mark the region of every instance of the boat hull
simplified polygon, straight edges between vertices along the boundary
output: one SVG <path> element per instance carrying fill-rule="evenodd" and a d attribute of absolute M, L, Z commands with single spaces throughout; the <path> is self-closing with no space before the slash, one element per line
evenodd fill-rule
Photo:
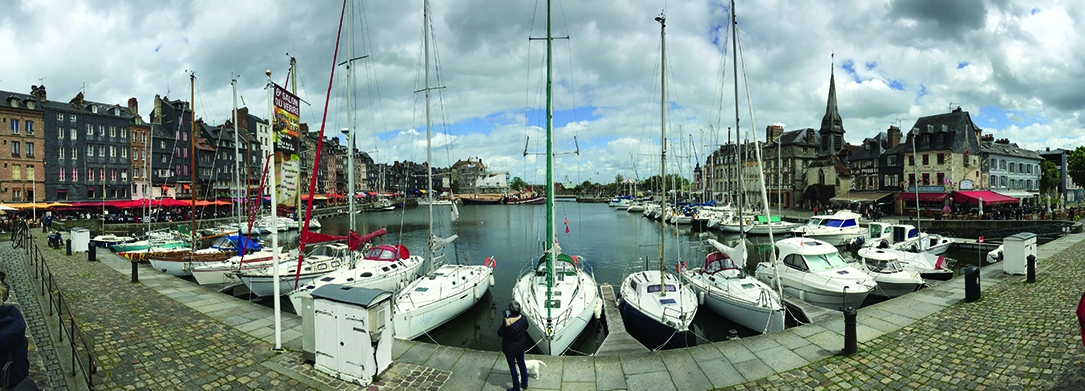
<path fill-rule="evenodd" d="M 576 294 L 569 298 L 565 305 L 583 306 L 574 312 L 571 306 L 568 313 L 556 314 L 551 333 L 546 333 L 546 314 L 534 311 L 529 303 L 537 302 L 535 295 L 544 293 L 535 292 L 534 289 L 542 289 L 545 293 L 545 286 L 539 287 L 535 280 L 535 272 L 533 271 L 521 276 L 513 290 L 513 299 L 525 305 L 523 307 L 528 320 L 528 335 L 537 342 L 536 346 L 542 354 L 555 356 L 564 354 L 583 332 L 586 328 L 600 299 L 598 288 L 593 277 L 583 270 L 578 270 L 577 275 L 580 286 Z"/>
<path fill-rule="evenodd" d="M 768 333 L 782 331 L 785 327 L 785 309 L 782 305 L 778 308 L 757 305 L 747 300 L 743 300 L 721 289 L 714 289 L 699 278 L 691 278 L 684 274 L 683 278 L 696 293 L 700 297 L 704 298 L 703 305 L 712 311 L 751 330 L 762 333 Z"/>
<path fill-rule="evenodd" d="M 640 342 L 651 350 L 672 349 L 690 346 L 692 334 L 686 326 L 682 330 L 678 330 L 668 325 L 664 325 L 651 316 L 647 315 L 628 302 L 621 300 L 618 304 L 618 308 L 628 329 L 639 337 Z"/>
<path fill-rule="evenodd" d="M 272 296 L 274 293 L 275 280 L 274 276 L 264 276 L 246 275 L 242 274 L 238 277 L 254 295 L 261 297 Z M 295 276 L 291 274 L 289 275 L 280 275 L 279 280 L 279 290 L 280 294 L 286 294 L 294 291 L 295 281 Z M 298 286 L 308 284 L 317 279 L 329 273 L 329 272 L 301 274 L 298 279 Z"/>
<path fill-rule="evenodd" d="M 891 298 L 901 296 L 916 291 L 923 282 L 894 280 L 889 278 L 874 277 L 874 278 L 877 285 L 871 294 L 877 296 Z"/>
<path fill-rule="evenodd" d="M 490 286 L 489 281 L 490 272 L 478 278 L 471 287 L 429 304 L 410 310 L 394 313 L 393 326 L 394 337 L 399 339 L 410 340 L 418 337 L 448 322 L 465 312 L 477 303 L 481 297 L 488 293 Z"/>

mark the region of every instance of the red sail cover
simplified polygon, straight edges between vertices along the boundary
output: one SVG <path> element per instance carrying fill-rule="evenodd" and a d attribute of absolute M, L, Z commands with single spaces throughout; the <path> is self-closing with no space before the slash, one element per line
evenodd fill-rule
<path fill-rule="evenodd" d="M 362 236 L 358 235 L 356 232 L 352 231 L 346 236 L 330 235 L 307 231 L 302 234 L 302 243 L 319 243 L 323 242 L 347 240 L 348 248 L 353 251 L 360 247 L 363 244 L 370 241 L 375 238 L 386 234 L 386 230 L 383 228 Z"/>
<path fill-rule="evenodd" d="M 1079 325 L 1082 336 L 1082 342 L 1085 346 L 1085 293 L 1083 293 L 1082 297 L 1079 303 L 1076 313 L 1079 321 Z"/>

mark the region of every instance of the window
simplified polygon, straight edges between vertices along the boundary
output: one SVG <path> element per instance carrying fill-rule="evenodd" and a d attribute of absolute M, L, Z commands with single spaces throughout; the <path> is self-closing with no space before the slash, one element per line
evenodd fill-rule
<path fill-rule="evenodd" d="M 64 115 L 60 113 L 58 113 L 57 116 L 57 122 L 59 123 L 63 123 L 64 121 Z"/>
<path fill-rule="evenodd" d="M 937 173 L 937 181 L 936 185 L 939 184 L 945 184 L 945 174 L 943 173 Z"/>
<path fill-rule="evenodd" d="M 74 123 L 76 122 L 77 118 L 78 117 L 74 114 L 70 114 L 69 117 L 69 122 Z"/>
<path fill-rule="evenodd" d="M 123 181 L 128 179 L 128 174 L 127 169 L 122 169 L 121 172 L 121 180 Z"/>
<path fill-rule="evenodd" d="M 21 189 L 14 189 L 12 192 L 13 201 L 22 201 L 21 193 Z"/>
<path fill-rule="evenodd" d="M 896 165 L 896 156 L 888 156 L 887 159 L 887 166 L 891 167 Z"/>
<path fill-rule="evenodd" d="M 923 173 L 922 176 L 922 184 L 925 185 L 929 185 L 931 184 L 930 179 L 930 174 L 928 173 Z"/>
<path fill-rule="evenodd" d="M 87 191 L 88 198 L 92 198 L 91 199 L 95 198 L 95 192 L 93 188 L 88 188 Z"/>
<path fill-rule="evenodd" d="M 29 165 L 26 168 L 26 179 L 30 181 L 36 180 L 35 179 L 35 166 Z"/>
<path fill-rule="evenodd" d="M 85 125 L 86 129 L 86 135 L 89 136 L 93 135 L 93 125 L 91 124 L 87 124 Z"/>
<path fill-rule="evenodd" d="M 74 146 L 71 150 L 71 159 L 73 160 L 77 160 L 77 155 L 78 157 L 77 150 Z"/>
<path fill-rule="evenodd" d="M 14 180 L 21 180 L 21 165 L 15 164 L 13 165 L 12 166 L 11 175 L 11 179 Z"/>
<path fill-rule="evenodd" d="M 57 135 L 58 133 L 58 139 L 64 139 L 64 137 L 65 133 L 63 128 L 58 128 Z"/>
<path fill-rule="evenodd" d="M 110 145 L 109 148 L 109 156 L 112 157 L 116 157 L 116 146 L 112 145 Z"/>
<path fill-rule="evenodd" d="M 25 121 L 25 134 L 28 135 L 33 135 L 34 133 L 34 125 L 33 121 Z"/>
<path fill-rule="evenodd" d="M 116 181 L 117 179 L 117 170 L 115 169 L 110 169 L 110 181 Z"/>
<path fill-rule="evenodd" d="M 916 156 L 912 155 L 909 155 L 909 165 L 913 166 L 915 165 L 915 161 L 914 157 Z"/>
<path fill-rule="evenodd" d="M 1007 178 L 1006 176 L 1002 176 L 1000 179 L 1000 186 L 1002 187 L 1006 187 L 1007 185 Z"/>
<path fill-rule="evenodd" d="M 183 140 L 181 141 L 188 141 L 188 133 L 186 132 L 187 133 L 182 133 L 182 136 Z"/>
<path fill-rule="evenodd" d="M 163 149 L 164 150 L 166 146 L 164 141 L 160 141 L 160 149 Z"/>
<path fill-rule="evenodd" d="M 945 155 L 941 153 L 937 154 L 937 164 L 942 165 L 940 164 L 945 164 Z"/>
<path fill-rule="evenodd" d="M 29 157 L 33 157 L 34 155 L 34 143 L 32 143 L 28 142 L 27 144 L 26 142 L 26 156 Z"/>
<path fill-rule="evenodd" d="M 98 136 L 104 136 L 105 134 L 105 125 L 103 124 L 99 124 L 98 127 Z"/>
<path fill-rule="evenodd" d="M 65 173 L 66 169 L 62 167 L 60 167 L 58 171 L 58 180 L 62 182 L 65 181 Z M 61 117 L 61 121 L 63 119 L 62 115 Z"/>
<path fill-rule="evenodd" d="M 20 143 L 14 140 L 11 144 L 11 150 L 12 156 L 19 156 L 21 151 L 20 150 Z"/>
<path fill-rule="evenodd" d="M 94 169 L 88 168 L 87 171 L 87 180 L 92 182 L 95 180 Z"/>
<path fill-rule="evenodd" d="M 928 154 L 924 154 L 923 156 L 922 154 L 922 164 L 925 165 L 929 165 L 929 156 Z"/>
<path fill-rule="evenodd" d="M 1018 172 L 1020 173 L 1024 173 L 1024 164 L 1022 163 L 1018 163 Z"/>
<path fill-rule="evenodd" d="M 74 141 L 75 140 L 77 139 L 77 131 L 74 127 L 70 129 L 70 139 Z"/>
<path fill-rule="evenodd" d="M 65 149 L 63 146 L 59 147 L 58 158 L 59 160 L 63 160 L 66 158 Z"/>
<path fill-rule="evenodd" d="M 909 184 L 911 184 L 913 186 L 917 185 L 916 178 L 917 177 L 913 174 L 909 174 Z"/>
<path fill-rule="evenodd" d="M 1015 173 L 1015 164 L 1011 163 L 1009 165 L 1009 172 L 1011 173 Z"/>
<path fill-rule="evenodd" d="M 127 138 L 127 128 L 123 127 L 120 130 L 120 134 L 122 138 Z"/>
<path fill-rule="evenodd" d="M 71 173 L 71 179 L 73 182 L 78 181 L 78 169 L 76 168 L 72 168 Z"/>
<path fill-rule="evenodd" d="M 128 156 L 128 152 L 126 148 L 121 148 L 121 157 L 123 158 L 127 158 Z"/>
<path fill-rule="evenodd" d="M 11 119 L 10 121 L 10 125 L 11 133 L 14 134 L 18 134 L 19 128 L 19 120 L 17 119 Z"/>
<path fill-rule="evenodd" d="M 1032 165 L 1028 165 L 1024 167 L 1026 168 L 1028 174 L 1032 174 Z"/>
<path fill-rule="evenodd" d="M 105 155 L 105 145 L 99 145 L 98 148 L 98 156 L 100 157 L 104 157 Z"/>
<path fill-rule="evenodd" d="M 166 156 L 164 155 L 160 155 L 160 162 L 162 163 L 166 163 Z"/>
<path fill-rule="evenodd" d="M 104 167 L 102 168 L 100 168 L 98 174 L 100 179 L 104 181 L 106 177 L 105 175 L 105 171 Z"/>
<path fill-rule="evenodd" d="M 114 125 L 110 125 L 109 128 L 109 136 L 112 137 L 116 137 L 116 128 Z"/>
<path fill-rule="evenodd" d="M 999 163 L 999 168 L 1002 170 L 1006 170 L 1006 160 L 1000 160 Z"/>
<path fill-rule="evenodd" d="M 1032 180 L 1030 179 L 1026 181 L 1027 186 L 1026 190 L 1032 190 L 1033 186 L 1032 184 Z"/>

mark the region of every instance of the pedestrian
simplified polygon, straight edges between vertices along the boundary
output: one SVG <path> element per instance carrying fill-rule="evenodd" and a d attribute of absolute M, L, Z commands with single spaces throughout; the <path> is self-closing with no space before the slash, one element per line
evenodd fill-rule
<path fill-rule="evenodd" d="M 510 391 L 517 391 L 528 388 L 528 375 L 524 357 L 527 346 L 527 321 L 521 314 L 521 304 L 516 301 L 511 301 L 505 313 L 505 317 L 497 331 L 498 336 L 502 336 L 502 350 L 508 362 L 513 385 Z"/>

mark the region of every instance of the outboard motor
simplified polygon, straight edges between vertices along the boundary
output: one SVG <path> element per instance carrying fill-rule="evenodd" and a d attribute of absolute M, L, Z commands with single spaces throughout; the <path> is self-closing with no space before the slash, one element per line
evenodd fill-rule
<path fill-rule="evenodd" d="M 63 238 L 61 232 L 57 231 L 53 231 L 48 237 L 48 243 L 49 247 L 54 248 L 58 248 L 63 247 Z"/>

